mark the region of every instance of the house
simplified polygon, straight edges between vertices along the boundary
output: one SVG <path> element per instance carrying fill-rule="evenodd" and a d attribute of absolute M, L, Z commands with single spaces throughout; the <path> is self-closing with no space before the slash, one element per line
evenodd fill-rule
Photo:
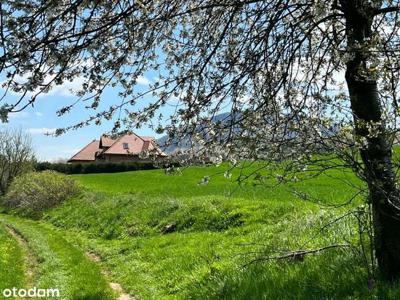
<path fill-rule="evenodd" d="M 134 133 L 128 133 L 114 139 L 106 135 L 101 136 L 100 140 L 94 140 L 83 148 L 68 160 L 69 163 L 101 162 L 117 162 L 140 161 L 150 161 L 155 156 L 156 159 L 161 159 L 166 157 L 167 155 L 160 150 L 157 146 L 154 138 L 146 136 L 139 136 Z M 151 157 L 148 156 L 150 152 Z"/>

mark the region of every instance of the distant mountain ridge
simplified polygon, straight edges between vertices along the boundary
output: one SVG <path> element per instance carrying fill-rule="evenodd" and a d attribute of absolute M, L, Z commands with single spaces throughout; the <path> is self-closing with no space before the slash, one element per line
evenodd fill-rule
<path fill-rule="evenodd" d="M 176 152 L 180 150 L 185 150 L 189 149 L 191 145 L 190 144 L 189 139 L 188 137 L 180 140 L 175 139 L 171 144 L 167 145 L 168 137 L 169 136 L 164 136 L 156 140 L 158 146 L 167 154 L 171 154 Z M 227 122 L 231 120 L 231 115 L 233 115 L 229 112 L 225 112 L 227 113 L 222 113 L 214 116 L 211 120 L 211 121 L 215 123 L 222 122 Z M 199 125 L 199 129 L 198 130 L 199 132 L 205 129 L 204 125 Z"/>
<path fill-rule="evenodd" d="M 189 149 L 191 146 L 189 137 L 180 140 L 176 139 L 170 144 L 167 146 L 168 136 L 164 136 L 156 140 L 158 145 L 166 154 L 171 154 L 176 152 L 176 151 Z M 329 127 L 325 127 L 322 125 L 318 125 L 322 135 L 329 137 L 336 134 L 341 130 L 337 124 Z M 222 113 L 215 116 L 210 120 L 214 123 L 229 123 L 232 119 L 232 115 L 229 111 L 225 113 Z M 285 135 L 286 137 L 291 139 L 297 136 L 299 134 L 292 131 L 288 131 Z M 198 125 L 197 131 L 199 132 L 203 131 L 209 126 L 205 125 Z M 235 127 L 233 131 L 236 133 L 240 133 L 241 131 L 240 125 L 234 125 Z M 234 118 L 235 120 L 239 120 L 242 115 L 241 113 L 237 113 Z M 267 123 L 272 124 L 274 119 L 268 117 L 266 120 Z"/>

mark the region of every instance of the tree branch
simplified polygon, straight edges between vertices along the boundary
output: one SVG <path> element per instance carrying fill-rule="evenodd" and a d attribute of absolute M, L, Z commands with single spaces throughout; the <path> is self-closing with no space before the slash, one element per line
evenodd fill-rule
<path fill-rule="evenodd" d="M 375 10 L 374 15 L 376 15 L 388 13 L 393 12 L 400 11 L 400 6 L 390 6 L 392 7 L 387 7 Z"/>
<path fill-rule="evenodd" d="M 317 254 L 323 251 L 335 248 L 348 248 L 352 246 L 349 244 L 333 244 L 335 245 L 331 245 L 315 249 L 303 250 L 299 250 L 291 252 L 289 252 L 285 254 L 277 256 L 273 256 L 261 257 L 254 259 L 244 265 L 243 267 L 246 267 L 254 263 L 263 261 L 276 260 L 282 260 L 289 259 L 302 261 L 303 260 L 305 255 L 312 254 Z"/>

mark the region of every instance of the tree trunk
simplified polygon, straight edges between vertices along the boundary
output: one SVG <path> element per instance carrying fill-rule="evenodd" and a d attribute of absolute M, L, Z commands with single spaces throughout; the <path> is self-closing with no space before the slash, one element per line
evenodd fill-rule
<path fill-rule="evenodd" d="M 400 210 L 399 191 L 396 186 L 395 176 L 392 164 L 392 145 L 388 138 L 388 133 L 382 117 L 382 110 L 378 92 L 377 82 L 373 74 L 368 68 L 368 58 L 372 55 L 368 51 L 368 39 L 372 36 L 371 27 L 374 16 L 374 7 L 366 1 L 340 1 L 346 17 L 346 29 L 348 44 L 348 49 L 351 59 L 347 62 L 346 79 L 349 91 L 351 106 L 354 118 L 356 139 L 366 146 L 361 147 L 360 152 L 365 168 L 364 176 L 368 184 L 373 213 L 374 227 L 374 246 L 380 272 L 383 277 L 390 280 L 400 279 Z"/>

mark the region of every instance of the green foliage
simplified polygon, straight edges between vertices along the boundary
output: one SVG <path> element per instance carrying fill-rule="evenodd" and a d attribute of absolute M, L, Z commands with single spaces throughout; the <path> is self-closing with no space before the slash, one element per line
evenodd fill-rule
<path fill-rule="evenodd" d="M 74 180 L 62 174 L 52 171 L 46 171 L 42 172 L 32 172 L 24 174 L 14 179 L 5 197 L 4 204 L 11 209 L 15 209 L 19 212 L 27 215 L 32 214 L 34 215 L 59 204 L 76 193 L 78 188 Z"/>
<path fill-rule="evenodd" d="M 35 170 L 39 171 L 50 170 L 56 171 L 61 173 L 70 174 L 76 174 L 99 173 L 110 173 L 131 171 L 142 170 L 149 170 L 157 168 L 153 162 L 130 162 L 112 163 L 108 162 L 96 163 L 70 163 L 72 164 L 64 163 L 39 162 L 35 164 Z"/>

